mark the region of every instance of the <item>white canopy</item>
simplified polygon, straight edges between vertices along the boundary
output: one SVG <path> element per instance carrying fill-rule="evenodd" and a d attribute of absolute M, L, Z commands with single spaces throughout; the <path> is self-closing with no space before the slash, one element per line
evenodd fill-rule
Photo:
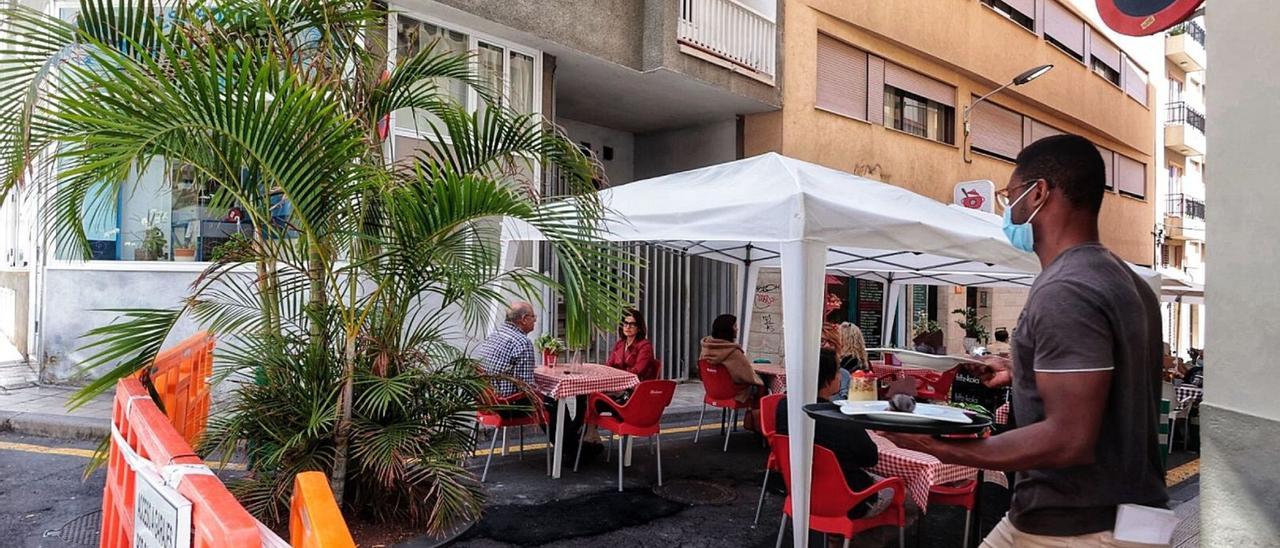
<path fill-rule="evenodd" d="M 780 266 L 782 273 L 784 344 L 788 381 L 788 415 L 791 428 L 792 477 L 802 479 L 793 483 L 796 546 L 804 545 L 808 523 L 813 431 L 812 422 L 804 414 L 801 406 L 816 401 L 816 368 L 804 366 L 817 362 L 825 275 L 828 269 L 848 274 L 875 272 L 881 275 L 950 283 L 988 279 L 993 282 L 1010 273 L 1035 273 L 1040 269 L 1035 257 L 1010 247 L 998 226 L 905 189 L 775 154 L 771 153 L 747 159 L 641 181 L 600 192 L 604 204 L 610 209 L 605 220 L 611 240 L 656 242 L 746 266 L 745 284 L 750 287 L 760 266 Z M 504 225 L 505 240 L 538 240 L 542 237 L 526 224 L 509 220 Z M 957 276 L 953 282 L 943 282 L 941 276 Z"/>

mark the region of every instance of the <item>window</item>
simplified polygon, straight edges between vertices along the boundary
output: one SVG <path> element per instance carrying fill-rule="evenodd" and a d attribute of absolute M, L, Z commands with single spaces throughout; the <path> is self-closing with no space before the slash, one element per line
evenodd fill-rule
<path fill-rule="evenodd" d="M 1045 39 L 1078 61 L 1084 62 L 1084 22 L 1068 9 L 1056 1 L 1050 0 L 1045 3 Z"/>
<path fill-rule="evenodd" d="M 1023 147 L 1023 116 L 989 101 L 974 104 L 970 113 L 971 135 L 971 146 L 974 150 L 1011 161 L 1014 160 Z"/>
<path fill-rule="evenodd" d="M 1169 88 L 1169 102 L 1179 102 L 1183 100 L 1183 97 L 1185 86 L 1183 81 L 1172 78 L 1168 80 Z"/>
<path fill-rule="evenodd" d="M 435 52 L 465 53 L 468 49 L 469 37 L 465 34 L 432 24 L 418 21 L 405 16 L 399 16 L 397 22 L 397 57 L 408 57 L 430 48 Z M 432 134 L 431 127 L 436 121 L 435 117 L 425 112 L 419 112 L 413 117 L 407 110 L 396 114 L 396 128 L 424 134 Z M 466 84 L 455 79 L 443 79 L 435 83 L 440 87 L 440 92 L 459 104 L 467 105 L 468 91 Z"/>
<path fill-rule="evenodd" d="M 862 120 L 867 120 L 868 56 L 865 52 L 824 34 L 818 34 L 817 63 L 816 107 L 838 114 Z"/>
<path fill-rule="evenodd" d="M 1148 73 L 1126 56 L 1123 63 L 1124 79 L 1123 87 L 1128 95 L 1145 106 L 1148 104 Z"/>
<path fill-rule="evenodd" d="M 1118 87 L 1120 84 L 1120 74 L 1118 71 L 1102 62 L 1098 57 L 1092 57 L 1092 71 Z"/>
<path fill-rule="evenodd" d="M 1115 180 L 1114 159 L 1115 153 L 1108 149 L 1101 147 L 1095 145 L 1103 159 L 1105 174 L 1105 188 L 1108 190 L 1114 190 L 1115 186 Z"/>
<path fill-rule="evenodd" d="M 1030 31 L 1034 32 L 1035 28 L 1034 13 L 1035 13 L 1034 0 L 981 0 L 982 4 L 987 6 L 1010 19 Z"/>
<path fill-rule="evenodd" d="M 1168 194 L 1182 194 L 1182 185 L 1183 169 L 1175 164 L 1170 164 L 1168 167 Z"/>
<path fill-rule="evenodd" d="M 1141 199 L 1145 199 L 1146 181 L 1145 164 L 1118 153 L 1114 156 L 1116 176 L 1116 187 L 1119 192 Z"/>
<path fill-rule="evenodd" d="M 954 108 L 887 85 L 884 90 L 884 125 L 914 135 L 948 144 L 954 144 Z"/>

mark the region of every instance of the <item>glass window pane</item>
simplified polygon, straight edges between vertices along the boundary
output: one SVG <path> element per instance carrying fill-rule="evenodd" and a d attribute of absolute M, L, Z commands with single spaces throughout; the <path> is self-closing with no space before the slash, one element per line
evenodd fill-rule
<path fill-rule="evenodd" d="M 503 47 L 480 42 L 477 54 L 478 72 L 479 78 L 488 91 L 495 96 L 500 98 L 503 93 L 504 73 L 504 52 Z M 486 106 L 482 100 L 477 109 L 482 111 Z"/>
<path fill-rule="evenodd" d="M 429 49 L 436 54 L 447 52 L 458 54 L 466 54 L 468 38 L 465 34 L 428 23 L 420 22 L 402 15 L 398 20 L 397 43 L 397 59 L 404 60 L 418 53 Z M 431 134 L 431 124 L 437 119 L 427 113 L 419 112 L 415 118 L 407 110 L 396 113 L 396 127 Z M 448 96 L 461 105 L 466 105 L 467 90 L 465 82 L 454 79 L 439 79 L 435 82 L 438 93 Z"/>
<path fill-rule="evenodd" d="M 121 259 L 145 261 L 170 260 L 172 247 L 170 241 L 171 193 L 165 177 L 166 166 L 163 160 L 155 159 L 142 170 L 135 168 L 132 180 L 124 185 L 121 212 L 121 232 L 124 244 Z"/>
<path fill-rule="evenodd" d="M 509 100 L 512 109 L 519 113 L 528 114 L 534 112 L 534 61 L 533 57 L 512 51 L 510 55 L 510 85 Z"/>

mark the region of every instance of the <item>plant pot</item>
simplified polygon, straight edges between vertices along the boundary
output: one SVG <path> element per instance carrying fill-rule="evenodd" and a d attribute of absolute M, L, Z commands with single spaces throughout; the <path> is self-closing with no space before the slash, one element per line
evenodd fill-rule
<path fill-rule="evenodd" d="M 978 346 L 978 339 L 974 337 L 967 337 L 963 339 L 963 344 L 966 354 L 970 354 L 975 347 Z"/>
<path fill-rule="evenodd" d="M 139 247 L 134 249 L 134 254 L 133 260 L 138 261 L 151 261 L 155 259 L 148 250 L 144 248 Z"/>
<path fill-rule="evenodd" d="M 195 260 L 196 250 L 193 248 L 174 248 L 174 262 L 194 262 Z"/>
<path fill-rule="evenodd" d="M 557 362 L 558 357 L 556 353 L 552 352 L 543 352 L 544 365 L 547 367 L 555 367 Z"/>

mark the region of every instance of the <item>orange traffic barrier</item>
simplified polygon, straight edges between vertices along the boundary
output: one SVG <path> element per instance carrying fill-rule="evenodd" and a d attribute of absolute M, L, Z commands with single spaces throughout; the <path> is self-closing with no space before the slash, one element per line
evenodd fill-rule
<path fill-rule="evenodd" d="M 206 332 L 200 332 L 184 340 L 174 347 L 161 351 L 151 366 L 134 373 L 133 378 L 140 378 L 144 375 L 148 376 L 158 396 L 164 411 L 177 431 L 188 444 L 196 445 L 206 426 L 211 400 L 209 378 L 212 373 L 212 356 L 214 345 L 214 338 Z"/>
<path fill-rule="evenodd" d="M 166 490 L 172 489 L 190 504 L 190 531 L 193 548 L 230 546 L 254 548 L 263 545 L 258 523 L 236 500 L 216 476 L 212 473 L 151 399 L 146 389 L 137 379 L 129 378 L 118 382 L 112 417 L 112 441 L 108 453 L 100 545 L 105 548 L 129 547 L 134 545 L 135 529 L 135 497 L 142 474 L 148 475 L 150 486 L 161 482 Z M 166 530 L 162 527 L 159 534 L 181 534 L 187 532 L 181 527 Z M 164 513 L 149 507 L 143 521 Z M 162 526 L 169 524 L 160 520 Z"/>
<path fill-rule="evenodd" d="M 290 510 L 290 541 L 293 548 L 354 548 L 355 544 L 329 486 L 327 476 L 320 472 L 310 471 L 296 475 Z"/>

